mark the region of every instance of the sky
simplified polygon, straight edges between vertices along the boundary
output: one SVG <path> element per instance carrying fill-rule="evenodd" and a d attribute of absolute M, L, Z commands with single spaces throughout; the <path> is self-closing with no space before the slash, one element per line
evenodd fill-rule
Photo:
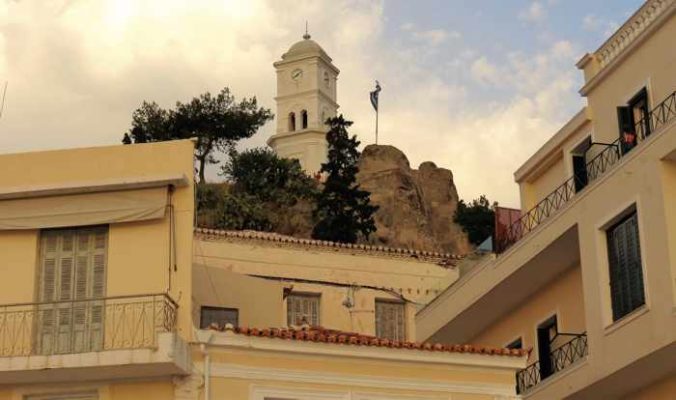
<path fill-rule="evenodd" d="M 275 112 L 276 77 L 272 65 L 292 44 L 301 39 L 307 20 L 310 34 L 330 55 L 341 72 L 338 78 L 338 110 L 355 123 L 350 130 L 362 141 L 362 147 L 374 142 L 375 116 L 367 96 L 377 78 L 381 82 L 379 143 L 394 145 L 407 155 L 413 168 L 428 160 L 453 171 L 460 198 L 470 200 L 483 194 L 505 206 L 518 206 L 518 189 L 512 173 L 586 103 L 577 92 L 582 85 L 582 73 L 573 66 L 586 52 L 594 52 L 643 2 L 639 0 L 399 0 L 369 1 L 347 0 L 195 0 L 189 1 L 167 0 L 5 0 L 0 3 L 0 83 L 7 82 L 7 91 L 0 123 L 0 153 L 118 144 L 130 125 L 131 113 L 145 100 L 154 101 L 167 108 L 207 91 L 214 93 L 227 85 L 238 98 L 256 96 L 260 103 Z M 271 121 L 250 139 L 241 142 L 240 148 L 263 146 L 275 127 Z M 218 167 L 212 165 L 207 176 L 218 181 Z"/>

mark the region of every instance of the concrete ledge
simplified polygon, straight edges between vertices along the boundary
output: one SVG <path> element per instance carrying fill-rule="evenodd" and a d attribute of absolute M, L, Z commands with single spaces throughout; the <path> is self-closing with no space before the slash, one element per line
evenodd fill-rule
<path fill-rule="evenodd" d="M 189 346 L 184 340 L 174 333 L 159 333 L 156 348 L 114 350 L 84 353 L 43 356 L 39 355 L 8 357 L 0 357 L 0 384 L 6 384 L 60 382 L 75 382 L 108 379 L 157 377 L 162 376 L 185 375 L 189 374 L 191 361 Z"/>

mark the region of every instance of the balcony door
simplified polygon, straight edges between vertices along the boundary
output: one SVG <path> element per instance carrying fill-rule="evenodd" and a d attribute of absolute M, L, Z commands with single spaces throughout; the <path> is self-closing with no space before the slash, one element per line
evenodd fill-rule
<path fill-rule="evenodd" d="M 58 354 L 88 352 L 100 350 L 103 346 L 103 327 L 105 286 L 108 231 L 107 227 L 44 230 L 41 234 L 38 299 L 39 303 L 36 320 L 36 349 L 39 354 Z"/>
<path fill-rule="evenodd" d="M 552 347 L 552 343 L 556 337 L 558 331 L 556 314 L 538 326 L 537 331 L 538 355 L 541 380 L 543 380 L 550 376 L 555 372 L 551 357 Z"/>

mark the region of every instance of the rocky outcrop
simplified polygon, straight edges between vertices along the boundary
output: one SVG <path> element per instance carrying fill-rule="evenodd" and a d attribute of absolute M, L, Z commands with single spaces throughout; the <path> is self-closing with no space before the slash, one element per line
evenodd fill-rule
<path fill-rule="evenodd" d="M 368 240 L 372 244 L 465 254 L 472 248 L 461 228 L 452 221 L 458 202 L 458 197 L 451 170 L 437 167 L 433 162 L 423 162 L 417 170 L 411 168 L 407 157 L 395 147 L 382 145 L 369 145 L 363 151 L 360 159 L 357 180 L 361 188 L 370 192 L 372 203 L 380 207 L 375 216 L 377 230 Z"/>

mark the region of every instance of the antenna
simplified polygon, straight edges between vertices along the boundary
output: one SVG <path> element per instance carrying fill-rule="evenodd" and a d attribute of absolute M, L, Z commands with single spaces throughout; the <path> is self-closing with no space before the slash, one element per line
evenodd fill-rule
<path fill-rule="evenodd" d="M 303 35 L 303 39 L 307 40 L 311 38 L 311 37 L 308 32 L 308 22 L 306 19 L 305 34 Z"/>
<path fill-rule="evenodd" d="M 8 81 L 6 81 L 4 87 L 3 91 L 2 100 L 0 107 L 0 119 L 2 116 L 2 114 L 4 110 L 5 98 L 7 88 L 8 84 Z"/>

